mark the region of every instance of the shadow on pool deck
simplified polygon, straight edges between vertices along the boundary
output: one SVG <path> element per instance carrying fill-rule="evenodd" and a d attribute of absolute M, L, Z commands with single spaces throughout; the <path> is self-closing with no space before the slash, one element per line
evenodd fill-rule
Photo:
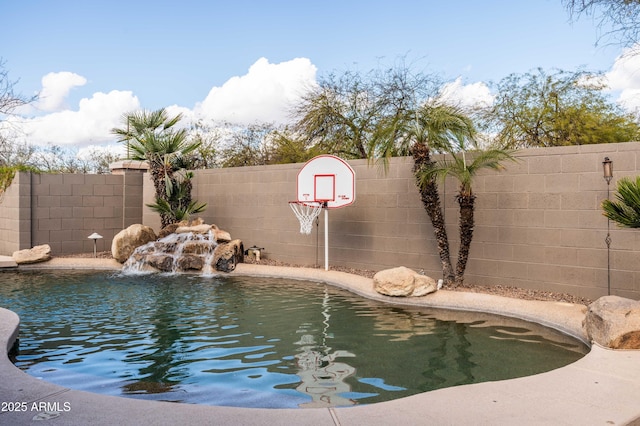
<path fill-rule="evenodd" d="M 252 409 L 168 403 L 107 396 L 73 390 L 36 379 L 17 369 L 6 356 L 17 335 L 19 320 L 16 314 L 0 307 L 0 347 L 7 347 L 0 355 L 0 425 L 27 425 L 36 420 L 46 420 L 46 425 L 141 425 L 206 424 L 261 425 L 412 425 L 422 424 L 445 425 L 611 425 L 640 424 L 640 351 L 613 351 L 594 345 L 589 353 L 577 362 L 553 371 L 523 378 L 446 388 L 387 402 L 346 408 L 290 409 Z M 283 277 L 326 282 L 363 296 L 391 303 L 495 313 L 537 322 L 559 330 L 586 342 L 586 337 L 581 325 L 585 312 L 585 306 L 556 302 L 527 301 L 483 294 L 441 291 L 421 298 L 390 298 L 375 293 L 370 279 L 335 271 L 240 264 L 234 274 Z M 26 269 L 120 269 L 118 262 L 102 259 L 55 259 L 46 263 L 19 267 Z"/>

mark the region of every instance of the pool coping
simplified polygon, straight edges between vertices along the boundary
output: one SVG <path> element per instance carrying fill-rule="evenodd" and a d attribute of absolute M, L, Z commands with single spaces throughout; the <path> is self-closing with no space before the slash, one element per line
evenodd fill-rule
<path fill-rule="evenodd" d="M 18 334 L 19 319 L 16 314 L 0 307 L 0 347 L 7 347 L 0 354 L 0 403 L 19 403 L 18 410 L 0 412 L 0 424 L 27 425 L 36 420 L 45 420 L 48 425 L 174 424 L 178 423 L 191 425 L 216 423 L 240 425 L 372 425 L 409 424 L 613 424 L 617 425 L 640 424 L 640 351 L 606 349 L 594 344 L 586 356 L 567 366 L 549 372 L 522 378 L 446 388 L 382 403 L 343 408 L 279 409 L 264 409 L 210 406 L 151 401 L 101 395 L 69 389 L 40 380 L 21 371 L 9 361 L 7 354 Z M 351 291 L 364 297 L 396 304 L 494 313 L 536 322 L 559 330 L 586 342 L 588 338 L 581 327 L 586 310 L 584 306 L 558 302 L 529 301 L 484 294 L 441 290 L 433 294 L 417 298 L 397 298 L 380 295 L 374 291 L 371 279 L 341 272 L 316 269 L 239 264 L 234 275 L 282 277 L 323 282 Z M 18 269 L 94 269 L 117 270 L 122 266 L 110 259 L 55 258 L 48 262 L 31 265 L 20 265 Z"/>

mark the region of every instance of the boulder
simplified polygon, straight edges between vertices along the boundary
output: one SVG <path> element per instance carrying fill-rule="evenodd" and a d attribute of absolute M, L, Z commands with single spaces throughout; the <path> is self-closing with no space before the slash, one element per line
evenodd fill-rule
<path fill-rule="evenodd" d="M 185 221 L 169 225 L 161 231 L 164 237 L 157 240 L 151 228 L 147 228 L 149 232 L 146 238 L 137 239 L 134 243 L 125 244 L 129 249 L 118 258 L 115 247 L 122 245 L 128 240 L 124 236 L 136 235 L 146 228 L 141 225 L 133 225 L 115 236 L 112 251 L 113 256 L 122 263 L 131 257 L 131 261 L 125 264 L 125 268 L 130 267 L 143 270 L 152 269 L 163 271 L 182 271 L 215 270 L 225 272 L 231 272 L 235 270 L 237 263 L 244 262 L 244 248 L 241 240 L 232 240 L 229 233 L 220 229 L 214 224 L 209 225 L 204 223 L 201 218 L 190 222 Z"/>
<path fill-rule="evenodd" d="M 395 268 L 380 271 L 373 276 L 374 287 L 377 292 L 384 295 L 393 296 L 422 296 L 437 291 L 438 285 L 436 281 L 428 276 L 422 275 L 408 268 L 403 266 Z"/>
<path fill-rule="evenodd" d="M 166 254 L 150 254 L 145 257 L 145 263 L 154 268 L 164 272 L 172 272 L 174 265 L 174 260 L 173 256 Z"/>
<path fill-rule="evenodd" d="M 189 222 L 190 226 L 195 226 L 200 225 L 206 223 L 203 221 L 205 220 L 200 217 L 194 219 Z"/>
<path fill-rule="evenodd" d="M 229 242 L 231 241 L 231 237 L 229 232 L 222 230 L 221 230 L 216 227 L 213 231 L 214 235 L 214 239 L 219 243 Z"/>
<path fill-rule="evenodd" d="M 145 253 L 158 253 L 162 252 L 163 253 L 174 254 L 179 248 L 179 244 L 175 241 L 157 241 L 148 243 L 146 247 L 139 250 Z"/>
<path fill-rule="evenodd" d="M 187 233 L 191 232 L 197 234 L 205 234 L 212 230 L 212 226 L 211 225 L 203 224 L 197 224 L 199 225 L 189 226 L 178 226 L 174 232 L 177 234 Z"/>
<path fill-rule="evenodd" d="M 170 224 L 160 230 L 157 236 L 158 239 L 161 239 L 171 234 L 176 233 L 176 230 L 180 227 L 196 226 L 205 223 L 200 217 L 191 221 L 184 220 L 182 221 Z"/>
<path fill-rule="evenodd" d="M 216 270 L 223 272 L 232 272 L 238 263 L 242 263 L 244 260 L 244 250 L 242 241 L 237 239 L 229 242 L 218 245 L 215 249 L 212 264 Z"/>
<path fill-rule="evenodd" d="M 111 249 L 113 258 L 123 264 L 131 255 L 137 247 L 141 246 L 157 239 L 156 235 L 152 228 L 141 224 L 134 224 L 116 234 L 113 239 Z"/>
<path fill-rule="evenodd" d="M 616 296 L 604 296 L 589 305 L 586 316 L 583 322 L 583 326 L 590 340 L 604 347 L 615 349 L 640 349 L 640 301 L 637 301 Z"/>
<path fill-rule="evenodd" d="M 211 253 L 214 249 L 214 243 L 207 241 L 185 241 L 182 246 L 182 253 L 185 254 L 206 255 Z"/>
<path fill-rule="evenodd" d="M 161 239 L 169 235 L 174 233 L 178 234 L 191 232 L 197 234 L 207 234 L 210 230 L 213 235 L 213 239 L 219 243 L 224 242 L 228 242 L 232 240 L 229 232 L 220 229 L 214 224 L 210 225 L 203 223 L 202 219 L 197 219 L 190 223 L 183 222 L 171 224 L 162 229 L 158 235 L 158 239 Z"/>
<path fill-rule="evenodd" d="M 30 249 L 26 249 L 13 252 L 12 257 L 16 264 L 29 264 L 47 261 L 51 259 L 51 247 L 47 244 L 35 246 Z"/>
<path fill-rule="evenodd" d="M 184 254 L 176 260 L 176 265 L 177 269 L 182 271 L 195 270 L 202 270 L 204 264 L 204 260 L 201 256 L 190 254 Z"/>
<path fill-rule="evenodd" d="M 183 226 L 178 223 L 175 223 L 168 225 L 160 230 L 157 236 L 158 239 L 162 239 L 171 234 L 175 233 L 176 229 L 181 226 Z"/>

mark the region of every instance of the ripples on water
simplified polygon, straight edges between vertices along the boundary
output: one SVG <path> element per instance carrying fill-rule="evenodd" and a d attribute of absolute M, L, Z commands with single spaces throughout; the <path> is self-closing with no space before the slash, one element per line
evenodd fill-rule
<path fill-rule="evenodd" d="M 151 274 L 130 276 L 106 273 L 21 271 L 0 273 L 0 305 L 16 311 L 21 317 L 20 352 L 15 364 L 29 374 L 66 387 L 104 394 L 181 402 L 249 407 L 308 407 L 341 406 L 384 401 L 444 387 L 518 377 L 555 369 L 579 359 L 589 350 L 578 341 L 536 324 L 483 314 L 406 308 L 381 304 L 323 284 L 280 279 Z"/>

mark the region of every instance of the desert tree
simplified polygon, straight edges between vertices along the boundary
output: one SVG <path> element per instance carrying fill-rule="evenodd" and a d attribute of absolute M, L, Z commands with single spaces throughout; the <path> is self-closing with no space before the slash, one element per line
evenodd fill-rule
<path fill-rule="evenodd" d="M 293 109 L 292 114 L 295 121 L 292 131 L 308 140 L 309 146 L 315 146 L 319 152 L 330 153 L 348 159 L 369 159 L 396 155 L 392 144 L 388 144 L 387 140 L 394 140 L 399 136 L 404 121 L 417 102 L 426 98 L 435 92 L 435 77 L 413 72 L 403 64 L 383 70 L 373 70 L 365 74 L 355 71 L 347 71 L 339 75 L 334 73 L 320 80 L 316 86 L 310 87 Z"/>
<path fill-rule="evenodd" d="M 27 97 L 15 91 L 15 86 L 18 82 L 18 80 L 12 80 L 9 76 L 9 72 L 6 67 L 6 62 L 0 57 L 0 116 L 8 116 L 14 113 L 17 108 L 24 106 L 36 100 L 37 98 L 37 94 L 31 97 Z"/>
<path fill-rule="evenodd" d="M 27 166 L 35 148 L 27 143 L 16 141 L 22 133 L 15 120 L 9 120 L 9 118 L 14 117 L 16 110 L 33 102 L 37 99 L 38 95 L 28 97 L 16 92 L 15 87 L 18 81 L 10 78 L 8 69 L 6 67 L 6 62 L 0 57 L 0 166 L 10 167 L 17 166 Z"/>
<path fill-rule="evenodd" d="M 598 27 L 602 33 L 597 41 L 609 39 L 614 41 L 622 46 L 632 48 L 632 54 L 636 54 L 640 53 L 638 49 L 633 47 L 639 42 L 640 28 L 640 0 L 562 0 L 563 4 L 569 12 L 571 19 L 576 20 L 583 16 L 592 17 L 597 23 Z"/>
<path fill-rule="evenodd" d="M 276 130 L 276 126 L 272 123 L 254 123 L 246 125 L 238 125 L 227 123 L 225 125 L 226 134 L 222 138 L 222 142 L 219 154 L 222 167 L 232 167 L 266 165 L 272 163 L 270 146 L 271 140 Z"/>
<path fill-rule="evenodd" d="M 496 97 L 493 104 L 481 111 L 483 130 L 494 135 L 500 145 L 514 148 L 535 147 L 544 147 L 601 143 L 623 142 L 637 140 L 640 135 L 640 126 L 633 115 L 623 112 L 620 107 L 609 101 L 603 92 L 605 87 L 598 75 L 581 71 L 569 72 L 560 70 L 550 73 L 540 69 L 522 74 L 511 74 L 500 81 L 495 88 Z"/>

